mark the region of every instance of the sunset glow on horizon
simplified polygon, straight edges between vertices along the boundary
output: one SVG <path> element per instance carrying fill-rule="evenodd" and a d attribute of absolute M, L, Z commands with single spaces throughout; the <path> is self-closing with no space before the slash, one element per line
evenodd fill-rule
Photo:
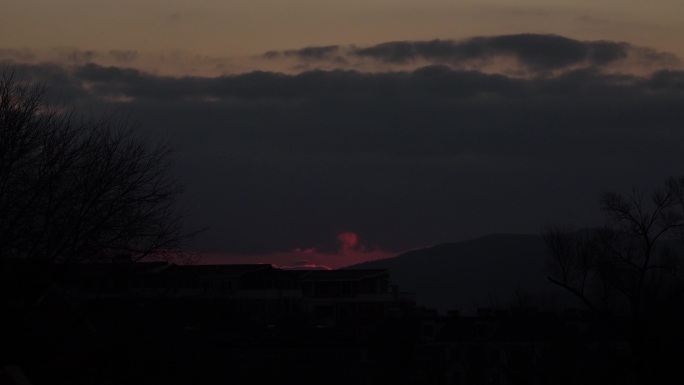
<path fill-rule="evenodd" d="M 684 2 L 671 0 L 641 1 L 519 1 L 514 4 L 500 0 L 451 2 L 442 0 L 392 2 L 384 0 L 325 3 L 310 1 L 121 1 L 114 3 L 85 1 L 9 0 L 0 16 L 0 64 L 19 78 L 47 83 L 50 103 L 76 106 L 86 114 L 130 117 L 143 137 L 166 142 L 176 151 L 172 174 L 186 189 L 180 200 L 190 227 L 204 229 L 186 247 L 212 263 L 271 263 L 281 266 L 306 265 L 336 268 L 373 259 L 387 258 L 418 247 L 469 239 L 493 233 L 538 233 L 546 222 L 595 226 L 602 220 L 595 201 L 598 192 L 638 187 L 648 191 L 671 175 L 683 175 L 682 162 L 684 83 Z"/>
<path fill-rule="evenodd" d="M 684 0 L 337 0 L 3 0 L 0 18 L 0 272 L 3 341 L 0 383 L 147 384 L 493 384 L 676 384 L 684 354 L 684 150 Z"/>
<path fill-rule="evenodd" d="M 315 247 L 297 248 L 290 251 L 261 254 L 208 253 L 196 252 L 192 259 L 192 263 L 201 264 L 245 264 L 258 263 L 271 264 L 282 269 L 335 269 L 370 261 L 391 258 L 399 253 L 374 249 L 370 249 L 359 243 L 357 234 L 353 232 L 344 232 L 337 235 L 339 246 L 338 250 L 324 251 L 319 250 Z"/>

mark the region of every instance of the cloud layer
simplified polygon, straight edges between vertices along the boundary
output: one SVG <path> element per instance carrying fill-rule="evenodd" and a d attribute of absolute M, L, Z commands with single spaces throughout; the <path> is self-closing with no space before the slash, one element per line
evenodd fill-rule
<path fill-rule="evenodd" d="M 623 73 L 636 73 L 641 75 L 662 68 L 681 68 L 682 64 L 679 58 L 670 53 L 633 45 L 629 43 L 602 40 L 586 41 L 555 35 L 531 34 L 483 36 L 460 40 L 391 41 L 369 46 L 341 45 L 312 46 L 287 50 L 272 50 L 256 56 L 208 56 L 179 51 L 160 53 L 143 52 L 135 50 L 87 50 L 75 48 L 58 48 L 37 50 L 27 49 L 0 49 L 0 61 L 28 64 L 55 63 L 68 66 L 77 66 L 92 64 L 107 67 L 136 68 L 149 74 L 176 76 L 197 76 L 210 77 L 241 74 L 253 71 L 275 72 L 293 74 L 315 70 L 347 70 L 378 73 L 397 71 L 411 71 L 428 65 L 441 65 L 457 70 L 469 70 L 486 73 L 500 73 L 516 77 L 527 77 L 587 68 Z"/>
<path fill-rule="evenodd" d="M 496 232 L 535 232 L 549 222 L 583 225 L 597 223 L 596 199 L 601 190 L 656 186 L 668 175 L 684 175 L 684 108 L 684 75 L 673 56 L 619 42 L 581 42 L 556 36 L 518 35 L 469 39 L 465 41 L 393 42 L 362 48 L 332 46 L 271 53 L 271 61 L 287 55 L 307 62 L 369 60 L 390 64 L 424 60 L 429 64 L 406 70 L 304 70 L 294 73 L 261 71 L 213 77 L 156 75 L 125 66 L 35 64 L 13 65 L 12 70 L 27 79 L 47 79 L 53 90 L 50 97 L 88 109 L 132 116 L 146 136 L 168 138 L 178 149 L 176 173 L 188 189 L 185 198 L 191 222 L 211 228 L 196 239 L 195 249 L 237 255 L 291 253 L 313 247 L 322 255 L 340 255 L 340 241 L 356 252 L 393 251 Z M 491 71 L 462 68 L 452 63 L 488 60 L 501 56 L 513 58 L 510 66 Z M 643 73 L 624 71 L 623 62 L 637 58 L 656 70 Z M 360 250 L 350 232 L 364 240 L 365 248 Z"/>
<path fill-rule="evenodd" d="M 559 36 L 551 35 L 520 34 L 489 37 L 478 37 L 459 42 L 441 40 L 410 42 L 389 42 L 370 47 L 352 50 L 353 55 L 369 57 L 386 62 L 395 63 L 402 63 L 419 59 L 455 63 L 490 60 L 496 57 L 513 57 L 523 65 L 535 70 L 551 70 L 579 65 L 602 66 L 624 59 L 634 51 L 630 44 L 602 41 L 579 41 Z M 661 61 L 669 57 L 659 57 Z"/>
<path fill-rule="evenodd" d="M 625 42 L 601 41 L 581 41 L 555 35 L 524 34 L 482 37 L 475 37 L 464 40 L 396 41 L 383 43 L 368 47 L 338 46 L 307 47 L 302 49 L 278 52 L 273 50 L 263 55 L 266 59 L 296 58 L 305 63 L 318 62 L 331 62 L 341 68 L 364 69 L 382 64 L 381 68 L 386 70 L 401 65 L 420 65 L 435 64 L 446 65 L 458 69 L 479 69 L 491 65 L 490 71 L 502 70 L 512 74 L 517 71 L 526 71 L 524 74 L 583 68 L 604 68 L 617 65 L 646 66 L 677 66 L 681 64 L 676 55 L 647 48 L 634 46 Z M 372 62 L 358 62 L 360 58 Z"/>

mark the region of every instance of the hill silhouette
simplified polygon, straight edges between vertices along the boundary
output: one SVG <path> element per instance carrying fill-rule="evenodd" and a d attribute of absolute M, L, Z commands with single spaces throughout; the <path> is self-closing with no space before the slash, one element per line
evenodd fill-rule
<path fill-rule="evenodd" d="M 416 299 L 419 304 L 444 312 L 448 310 L 458 310 L 464 313 L 473 313 L 478 307 L 515 306 L 566 306 L 572 303 L 568 295 L 547 280 L 544 271 L 546 248 L 543 238 L 539 235 L 513 234 L 495 234 L 462 242 L 441 244 L 404 253 L 392 258 L 367 262 L 347 267 L 349 269 L 388 269 L 393 282 L 403 291 L 416 293 Z"/>

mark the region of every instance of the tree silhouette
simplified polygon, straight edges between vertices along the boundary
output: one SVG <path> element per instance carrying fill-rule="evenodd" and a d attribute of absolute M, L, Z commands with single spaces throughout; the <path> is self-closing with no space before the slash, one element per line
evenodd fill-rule
<path fill-rule="evenodd" d="M 176 246 L 181 239 L 181 217 L 173 205 L 180 187 L 167 173 L 170 163 L 170 150 L 163 145 L 153 146 L 135 133 L 132 127 L 111 119 L 87 120 L 77 117 L 73 109 L 53 108 L 43 102 L 45 90 L 42 86 L 25 85 L 6 73 L 0 80 L 0 259 L 16 258 L 65 264 L 107 258 L 124 253 L 138 258 Z"/>
<path fill-rule="evenodd" d="M 674 362 L 682 357 L 682 336 L 681 323 L 684 319 L 684 280 L 682 276 L 683 260 L 680 256 L 684 223 L 684 177 L 667 179 L 663 187 L 654 190 L 648 198 L 635 189 L 628 195 L 610 192 L 600 195 L 600 207 L 609 219 L 609 224 L 597 230 L 576 230 L 551 227 L 545 230 L 544 236 L 549 252 L 547 276 L 550 281 L 570 292 L 629 342 L 634 354 L 633 358 L 640 364 L 635 367 L 645 380 L 652 381 L 657 377 L 664 382 L 675 367 Z"/>
<path fill-rule="evenodd" d="M 124 254 L 134 260 L 159 255 L 176 247 L 187 235 L 182 232 L 181 214 L 174 203 L 181 187 L 168 174 L 171 151 L 164 145 L 153 145 L 137 134 L 131 125 L 111 118 L 82 119 L 74 108 L 55 108 L 44 102 L 45 86 L 17 79 L 6 72 L 0 75 L 0 264 L 2 270 L 0 287 L 8 305 L 17 308 L 31 306 L 53 282 L 58 266 L 62 269 L 80 262 L 109 261 Z"/>
<path fill-rule="evenodd" d="M 45 102 L 46 88 L 25 79 L 18 79 L 6 72 L 0 75 L 0 303 L 2 307 L 2 363 L 10 362 L 20 344 L 21 332 L 34 307 L 42 299 L 59 276 L 77 263 L 108 261 L 126 254 L 131 261 L 159 256 L 174 249 L 186 238 L 176 200 L 181 186 L 168 174 L 171 152 L 164 144 L 154 145 L 140 136 L 130 124 L 110 118 L 92 119 L 82 118 L 74 108 L 52 107 Z"/>

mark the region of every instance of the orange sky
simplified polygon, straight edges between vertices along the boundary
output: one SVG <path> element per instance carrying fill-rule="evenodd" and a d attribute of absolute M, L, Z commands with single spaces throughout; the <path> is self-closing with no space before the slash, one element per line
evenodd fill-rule
<path fill-rule="evenodd" d="M 208 74 L 245 72 L 254 68 L 275 69 L 248 59 L 267 51 L 333 44 L 369 45 L 395 40 L 460 39 L 472 36 L 520 33 L 551 33 L 582 40 L 602 39 L 628 42 L 684 56 L 684 25 L 681 21 L 684 5 L 680 0 L 637 1 L 633 0 L 579 1 L 556 1 L 522 0 L 514 2 L 497 0 L 474 1 L 418 0 L 391 1 L 385 0 L 332 2 L 319 0 L 276 1 L 272 0 L 235 1 L 215 0 L 182 1 L 160 0 L 120 0 L 115 2 L 96 0 L 5 0 L 0 18 L 0 48 L 30 52 L 36 59 L 63 59 L 71 49 L 102 52 L 111 50 L 133 52 L 138 56 L 134 66 L 153 72 L 180 74 Z"/>

